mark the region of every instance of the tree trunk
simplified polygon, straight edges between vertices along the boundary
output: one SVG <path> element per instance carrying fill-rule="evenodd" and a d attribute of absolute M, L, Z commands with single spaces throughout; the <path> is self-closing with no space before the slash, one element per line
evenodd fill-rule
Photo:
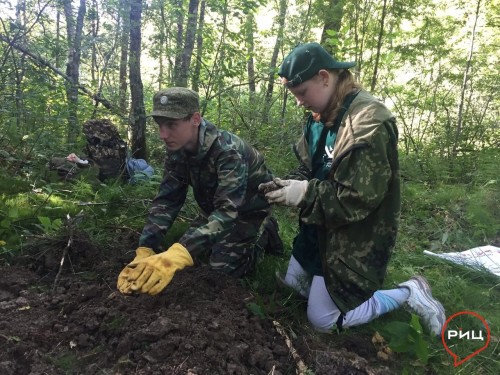
<path fill-rule="evenodd" d="M 362 81 L 361 75 L 364 68 L 365 61 L 364 63 L 365 42 L 366 38 L 371 38 L 368 34 L 369 24 L 369 18 L 374 11 L 372 8 L 374 3 L 366 1 L 364 3 L 356 2 L 354 4 L 354 17 L 349 17 L 351 24 L 350 30 L 354 30 L 355 49 L 355 58 L 356 64 L 355 77 L 357 81 Z"/>
<path fill-rule="evenodd" d="M 248 81 L 250 97 L 250 104 L 252 105 L 256 90 L 255 79 L 254 54 L 254 37 L 253 32 L 255 24 L 255 18 L 253 10 L 249 10 L 245 23 L 244 27 L 245 31 L 247 52 L 247 65 Z"/>
<path fill-rule="evenodd" d="M 222 96 L 221 98 L 222 90 L 223 85 L 224 87 L 223 65 L 225 61 L 226 47 L 225 39 L 228 30 L 227 25 L 227 18 L 229 5 L 228 4 L 228 0 L 224 0 L 224 6 L 222 10 L 223 15 L 222 30 L 221 34 L 219 47 L 220 55 L 220 61 L 217 65 L 215 81 L 218 83 L 216 84 L 217 90 L 217 114 L 218 112 L 217 120 L 217 124 L 221 124 L 222 112 Z"/>
<path fill-rule="evenodd" d="M 127 0 L 121 0 L 120 4 L 121 24 L 121 48 L 119 72 L 119 108 L 124 113 L 128 113 L 128 104 L 127 81 L 127 77 L 128 55 L 129 51 L 130 29 L 130 2 Z"/>
<path fill-rule="evenodd" d="M 190 0 L 189 4 L 188 17 L 185 40 L 183 51 L 181 58 L 179 73 L 177 79 L 176 86 L 187 87 L 188 78 L 188 74 L 191 62 L 191 58 L 194 47 L 194 43 L 196 34 L 197 14 L 198 10 L 199 0 Z"/>
<path fill-rule="evenodd" d="M 108 67 L 109 67 L 112 56 L 114 56 L 121 37 L 121 31 L 119 28 L 115 30 L 115 34 L 113 39 L 113 43 L 110 49 L 103 53 L 103 59 L 100 63 L 101 68 L 97 70 L 98 76 L 98 83 L 97 96 L 101 97 L 104 84 L 106 80 L 108 72 Z M 94 101 L 94 110 L 92 114 L 92 118 L 96 118 L 97 111 L 99 103 L 99 101 Z"/>
<path fill-rule="evenodd" d="M 380 26 L 377 43 L 377 47 L 373 73 L 371 83 L 370 90 L 373 92 L 377 83 L 378 69 L 380 58 L 382 44 L 384 32 L 385 20 L 387 12 L 387 0 L 384 0 L 383 5 L 382 11 L 382 15 L 380 21 Z"/>
<path fill-rule="evenodd" d="M 134 158 L 139 158 L 147 160 L 147 154 L 145 134 L 146 121 L 143 92 L 143 86 L 140 71 L 141 39 L 142 0 L 131 0 L 130 19 L 130 51 L 129 72 L 131 92 L 131 131 L 132 129 L 131 144 L 132 154 Z"/>
<path fill-rule="evenodd" d="M 19 61 L 17 61 L 16 56 L 12 53 L 12 61 L 14 66 L 15 82 L 15 109 L 16 127 L 21 135 L 29 130 L 24 128 L 26 122 L 23 115 L 23 106 L 24 95 L 22 85 L 25 74 L 25 56 L 21 54 Z M 16 23 L 18 28 L 22 30 L 26 27 L 26 4 L 25 0 L 20 0 L 16 8 Z M 22 35 L 21 40 L 22 44 L 26 42 L 26 38 Z"/>
<path fill-rule="evenodd" d="M 182 55 L 183 33 L 184 35 L 183 26 L 183 0 L 174 0 L 173 2 L 175 17 L 176 15 L 177 29 L 176 39 L 175 58 L 174 67 L 173 82 L 177 82 L 179 78 L 180 72 L 180 67 L 182 59 Z"/>
<path fill-rule="evenodd" d="M 68 122 L 67 141 L 70 145 L 76 142 L 80 131 L 78 123 L 78 95 L 79 73 L 81 58 L 81 42 L 84 18 L 86 11 L 86 5 L 85 0 L 80 0 L 80 4 L 77 16 L 76 23 L 73 17 L 72 0 L 64 0 L 64 11 L 66 19 L 67 29 L 68 55 L 66 70 L 66 74 L 71 80 L 66 86 L 66 92 L 68 104 Z"/>
<path fill-rule="evenodd" d="M 55 66 L 58 68 L 62 67 L 61 66 L 61 48 L 60 44 L 61 32 L 60 30 L 61 26 L 60 27 L 61 22 L 60 17 L 61 19 L 61 14 L 59 8 L 59 6 L 56 11 L 56 28 L 55 55 Z"/>
<path fill-rule="evenodd" d="M 349 17 L 350 23 L 350 29 L 353 30 L 354 36 L 354 40 L 355 60 L 357 65 L 354 74 L 356 81 L 360 81 L 360 74 L 362 67 L 363 62 L 362 61 L 362 49 L 360 50 L 359 46 L 360 42 L 359 37 L 358 27 L 357 27 L 359 19 L 359 8 L 356 2 L 354 6 L 354 16 Z M 358 51 L 360 53 L 358 56 Z"/>
<path fill-rule="evenodd" d="M 199 83 L 201 70 L 201 66 L 203 47 L 203 33 L 206 1 L 202 0 L 200 7 L 200 14 L 198 24 L 197 36 L 196 47 L 196 60 L 194 72 L 192 78 L 192 87 L 194 91 L 199 91 Z"/>
<path fill-rule="evenodd" d="M 209 100 L 216 97 L 218 98 L 218 118 L 217 123 L 219 123 L 221 113 L 220 100 L 221 88 L 223 81 L 221 74 L 222 66 L 224 61 L 225 49 L 225 40 L 227 31 L 227 26 L 228 0 L 225 0 L 222 10 L 222 24 L 219 24 L 219 30 L 220 36 L 216 51 L 213 60 L 213 64 L 211 70 L 208 74 L 209 78 L 207 83 L 205 86 L 205 97 L 207 98 L 201 106 L 201 114 L 204 115 Z"/>
<path fill-rule="evenodd" d="M 463 76 L 462 86 L 461 91 L 457 119 L 457 127 L 456 127 L 452 152 L 453 157 L 457 156 L 457 150 L 460 138 L 462 132 L 463 122 L 463 114 L 464 102 L 465 94 L 467 90 L 467 86 L 469 79 L 469 72 L 472 65 L 472 59 L 474 50 L 474 46 L 476 33 L 476 28 L 480 10 L 481 0 L 478 0 L 476 10 L 474 23 L 471 35 L 469 52 L 468 55 L 466 65 Z"/>
<path fill-rule="evenodd" d="M 275 71 L 276 69 L 279 51 L 282 45 L 283 37 L 284 34 L 285 18 L 287 7 L 287 0 L 280 0 L 279 4 L 278 27 L 276 40 L 269 68 L 270 73 L 268 79 L 268 86 L 265 95 L 265 106 L 263 111 L 262 120 L 263 125 L 269 123 L 269 115 L 274 87 Z"/>
<path fill-rule="evenodd" d="M 98 37 L 99 29 L 99 13 L 97 1 L 93 0 L 93 4 L 88 16 L 91 20 L 91 29 L 92 39 L 91 46 L 92 44 L 91 53 L 91 76 L 92 86 L 96 86 L 99 79 L 99 67 L 97 61 L 97 49 L 96 45 Z"/>
<path fill-rule="evenodd" d="M 158 90 L 163 89 L 163 83 L 165 82 L 165 70 L 164 55 L 163 51 L 166 51 L 167 38 L 166 35 L 165 30 L 168 30 L 169 28 L 165 18 L 165 12 L 164 5 L 165 4 L 161 3 L 160 8 L 160 14 L 162 22 L 160 24 L 158 28 L 159 30 L 159 53 L 158 60 L 159 58 L 158 84 Z M 167 78 L 166 82 L 168 82 Z"/>
<path fill-rule="evenodd" d="M 309 0 L 307 8 L 307 12 L 301 17 L 302 29 L 298 37 L 298 42 L 301 42 L 307 39 L 306 37 L 311 30 L 311 24 L 310 20 L 311 14 L 313 11 L 313 0 Z"/>
<path fill-rule="evenodd" d="M 335 51 L 333 49 L 331 44 L 327 43 L 327 39 L 329 38 L 327 31 L 332 30 L 338 33 L 340 30 L 343 14 L 344 0 L 329 0 L 329 5 L 325 12 L 324 23 L 320 44 L 327 50 L 330 54 L 335 55 Z"/>

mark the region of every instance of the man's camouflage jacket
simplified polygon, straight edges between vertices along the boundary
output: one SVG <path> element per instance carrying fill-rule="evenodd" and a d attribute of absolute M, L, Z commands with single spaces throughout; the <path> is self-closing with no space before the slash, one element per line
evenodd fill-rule
<path fill-rule="evenodd" d="M 258 184 L 272 180 L 273 176 L 265 164 L 263 156 L 256 150 L 237 136 L 229 132 L 217 129 L 215 125 L 203 119 L 199 132 L 199 149 L 197 155 L 191 155 L 183 150 L 168 152 L 165 161 L 164 176 L 157 195 L 153 201 L 146 224 L 139 241 L 139 245 L 163 251 L 162 244 L 164 236 L 172 224 L 186 200 L 188 186 L 192 186 L 194 197 L 201 210 L 200 215 L 206 218 L 201 225 L 192 225 L 178 241 L 194 256 L 209 250 L 217 242 L 221 240 L 231 232 L 237 218 L 256 211 L 269 209 L 269 205 L 264 198 L 258 195 Z"/>

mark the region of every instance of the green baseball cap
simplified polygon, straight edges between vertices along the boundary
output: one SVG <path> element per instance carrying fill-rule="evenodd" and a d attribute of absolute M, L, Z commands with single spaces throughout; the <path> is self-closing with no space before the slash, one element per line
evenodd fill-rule
<path fill-rule="evenodd" d="M 294 48 L 284 60 L 277 74 L 289 81 L 285 84 L 289 87 L 294 87 L 311 78 L 322 69 L 346 69 L 354 67 L 357 63 L 353 62 L 341 62 L 332 57 L 319 43 L 308 43 L 302 44 Z"/>
<path fill-rule="evenodd" d="M 174 87 L 163 90 L 161 90 L 154 95 L 153 100 L 153 110 L 150 116 L 156 116 L 177 119 L 184 118 L 196 112 L 199 112 L 199 94 L 192 90 L 184 87 Z"/>

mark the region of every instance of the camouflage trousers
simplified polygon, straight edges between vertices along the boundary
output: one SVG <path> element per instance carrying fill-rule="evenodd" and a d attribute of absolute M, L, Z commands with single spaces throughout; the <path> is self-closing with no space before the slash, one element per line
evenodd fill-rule
<path fill-rule="evenodd" d="M 264 250 L 258 241 L 264 230 L 266 220 L 270 213 L 270 209 L 263 209 L 250 212 L 237 218 L 236 223 L 231 233 L 224 238 L 212 247 L 208 262 L 213 270 L 221 271 L 236 277 L 241 277 L 253 271 L 258 260 L 264 255 Z M 195 227 L 207 222 L 207 217 L 200 215 L 192 222 L 191 227 Z"/>

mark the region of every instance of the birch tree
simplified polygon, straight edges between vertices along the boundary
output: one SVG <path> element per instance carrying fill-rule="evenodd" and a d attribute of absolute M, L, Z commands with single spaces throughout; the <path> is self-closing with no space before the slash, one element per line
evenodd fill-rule
<path fill-rule="evenodd" d="M 188 73 L 190 68 L 191 62 L 191 58 L 194 47 L 195 38 L 196 34 L 197 18 L 197 14 L 199 2 L 198 0 L 190 0 L 188 10 L 188 17 L 185 36 L 185 41 L 182 50 L 180 61 L 180 65 L 177 71 L 177 79 L 175 83 L 176 86 L 187 87 L 188 79 Z"/>

